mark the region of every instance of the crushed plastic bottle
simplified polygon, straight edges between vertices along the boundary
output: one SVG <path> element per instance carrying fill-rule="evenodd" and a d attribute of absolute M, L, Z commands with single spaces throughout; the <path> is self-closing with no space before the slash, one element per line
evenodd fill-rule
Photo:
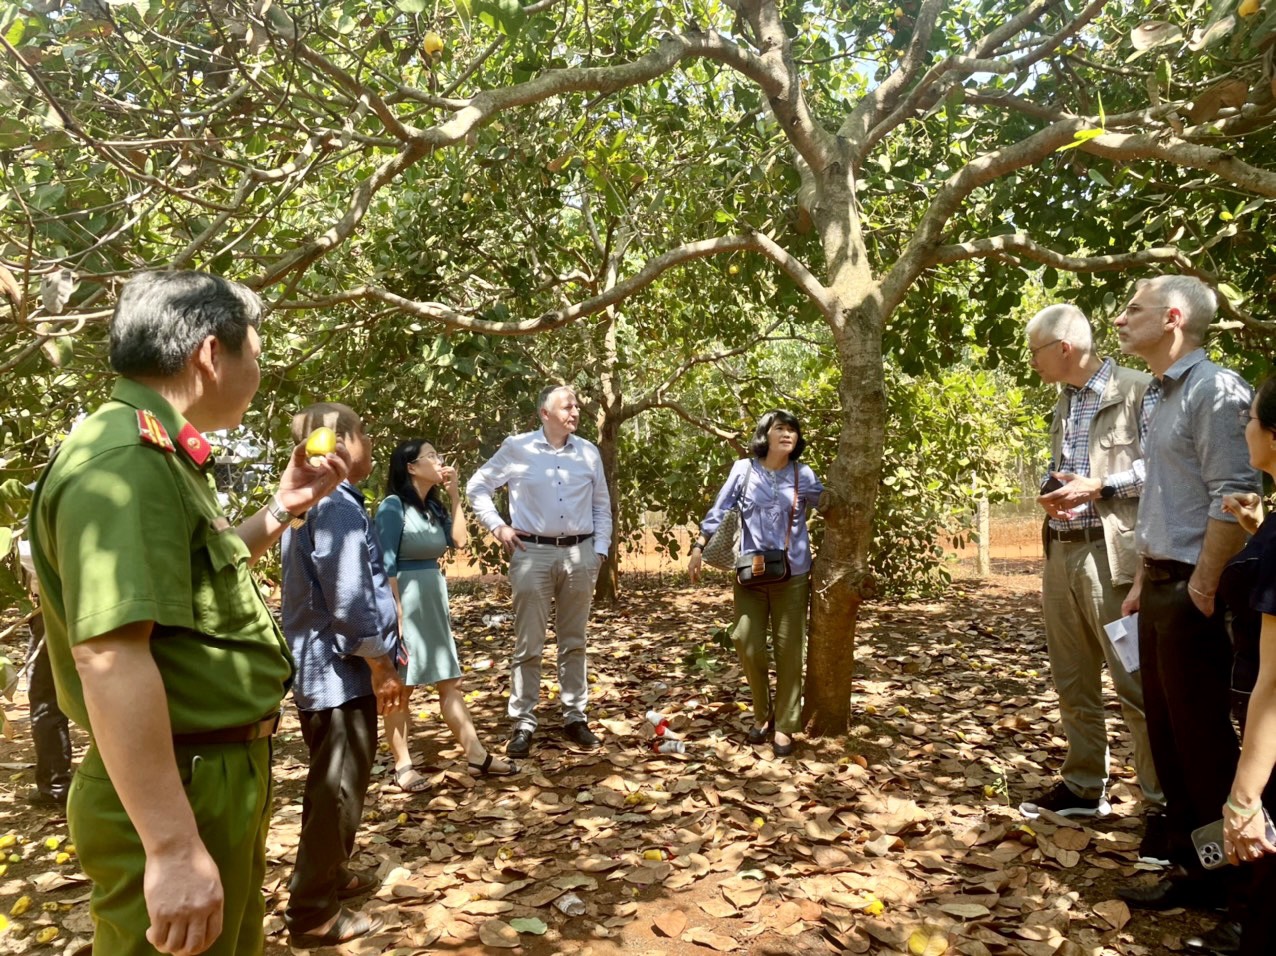
<path fill-rule="evenodd" d="M 646 715 L 646 719 L 652 726 L 657 737 L 662 737 L 668 740 L 682 740 L 683 736 L 668 727 L 668 716 L 654 710 L 649 710 Z"/>
<path fill-rule="evenodd" d="M 667 739 L 663 740 L 653 741 L 652 746 L 652 751 L 659 754 L 683 753 L 687 753 L 687 743 L 682 740 Z"/>
<path fill-rule="evenodd" d="M 511 615 L 504 613 L 491 613 L 482 615 L 481 620 L 484 625 L 490 627 L 498 626 L 511 620 Z"/>
<path fill-rule="evenodd" d="M 572 917 L 583 916 L 586 912 L 586 904 L 580 897 L 573 893 L 566 893 L 555 900 L 553 905 L 561 912 L 567 916 Z"/>

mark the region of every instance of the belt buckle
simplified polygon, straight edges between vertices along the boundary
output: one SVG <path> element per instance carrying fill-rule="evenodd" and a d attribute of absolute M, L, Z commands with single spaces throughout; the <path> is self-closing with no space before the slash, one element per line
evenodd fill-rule
<path fill-rule="evenodd" d="M 558 547 L 566 546 L 571 543 L 567 539 L 571 537 L 567 535 L 559 535 L 554 540 L 554 545 Z"/>

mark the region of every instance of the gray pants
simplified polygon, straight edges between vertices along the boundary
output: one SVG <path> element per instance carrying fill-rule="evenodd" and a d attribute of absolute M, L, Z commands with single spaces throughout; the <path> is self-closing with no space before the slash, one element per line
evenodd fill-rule
<path fill-rule="evenodd" d="M 586 634 L 594 587 L 601 559 L 594 551 L 592 538 L 570 547 L 523 542 L 525 550 L 514 550 L 509 570 L 514 612 L 515 646 L 511 666 L 512 676 L 508 712 L 515 730 L 537 728 L 536 706 L 539 698 L 543 650 L 552 601 L 555 606 L 555 631 L 557 643 L 557 667 L 564 724 L 585 720 L 588 697 Z"/>
<path fill-rule="evenodd" d="M 1069 750 L 1061 771 L 1062 778 L 1076 795 L 1089 799 L 1104 795 L 1110 766 L 1102 688 L 1102 670 L 1106 661 L 1133 744 L 1135 769 L 1145 801 L 1163 806 L 1164 800 L 1151 756 L 1140 676 L 1126 671 L 1104 631 L 1104 625 L 1119 618 L 1129 586 L 1113 586 L 1104 541 L 1063 542 L 1050 540 L 1043 578 L 1043 608 L 1052 675 L 1059 697 L 1061 715 Z"/>

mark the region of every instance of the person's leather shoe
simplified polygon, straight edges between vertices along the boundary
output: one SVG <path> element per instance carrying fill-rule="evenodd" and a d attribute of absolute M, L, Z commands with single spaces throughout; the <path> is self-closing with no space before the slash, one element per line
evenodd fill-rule
<path fill-rule="evenodd" d="M 67 803 L 67 790 L 44 790 L 34 786 L 28 791 L 25 802 L 37 806 L 65 808 Z"/>
<path fill-rule="evenodd" d="M 1224 919 L 1211 930 L 1201 936 L 1193 936 L 1184 940 L 1184 946 L 1188 951 L 1198 953 L 1209 953 L 1215 956 L 1232 956 L 1241 952 L 1241 923 Z"/>
<path fill-rule="evenodd" d="M 1167 878 L 1152 884 L 1119 887 L 1116 894 L 1132 907 L 1150 910 L 1166 910 L 1180 907 L 1202 910 L 1218 909 L 1226 905 L 1225 893 L 1214 884 L 1191 878 Z"/>
<path fill-rule="evenodd" d="M 527 757 L 530 753 L 534 733 L 531 729 L 520 728 L 515 731 L 506 748 L 506 754 L 513 757 Z"/>
<path fill-rule="evenodd" d="M 564 730 L 564 736 L 575 745 L 577 749 L 588 752 L 597 751 L 601 746 L 601 740 L 590 731 L 585 721 L 576 721 L 565 725 Z"/>

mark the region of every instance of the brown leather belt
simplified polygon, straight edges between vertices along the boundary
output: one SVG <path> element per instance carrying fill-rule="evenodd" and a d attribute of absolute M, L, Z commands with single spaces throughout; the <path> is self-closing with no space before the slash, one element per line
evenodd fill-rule
<path fill-rule="evenodd" d="M 524 533 L 519 533 L 518 537 L 522 540 L 540 544 L 560 546 L 573 546 L 594 536 L 592 532 L 584 534 L 556 536 L 546 536 Z"/>
<path fill-rule="evenodd" d="M 244 743 L 273 736 L 278 730 L 282 717 L 282 712 L 277 712 L 269 717 L 253 723 L 215 730 L 172 735 L 174 744 L 184 746 Z"/>

